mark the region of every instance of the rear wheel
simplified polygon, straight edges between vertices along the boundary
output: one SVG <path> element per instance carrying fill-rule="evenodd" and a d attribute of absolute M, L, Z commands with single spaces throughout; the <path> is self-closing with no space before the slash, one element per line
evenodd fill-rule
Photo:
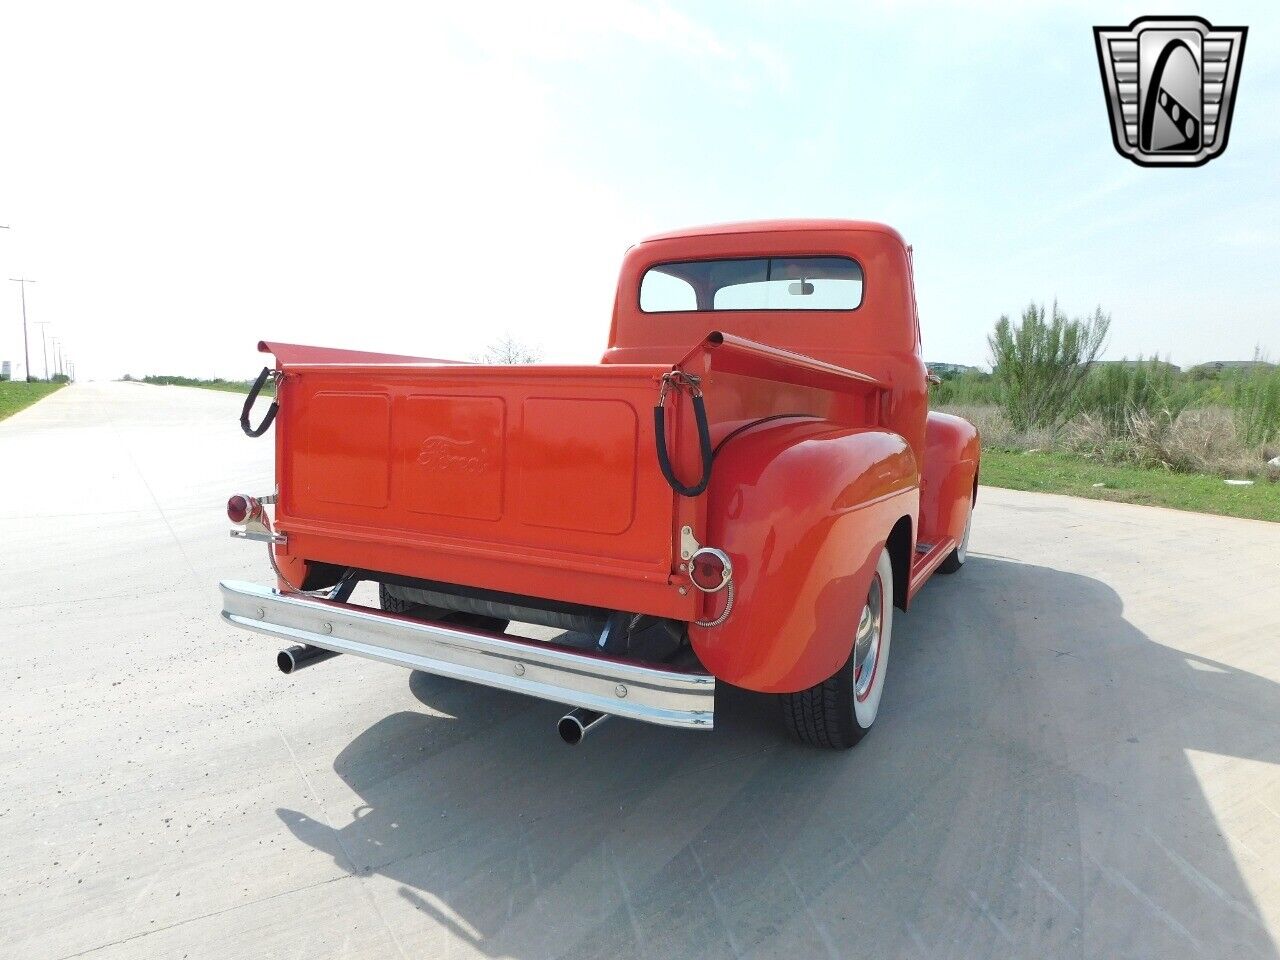
<path fill-rule="evenodd" d="M 973 506 L 971 502 L 966 520 L 966 524 L 959 544 L 943 561 L 938 568 L 941 573 L 950 574 L 959 571 L 966 561 L 973 513 Z"/>
<path fill-rule="evenodd" d="M 887 548 L 881 554 L 864 602 L 858 613 L 851 653 L 847 661 L 831 678 L 804 691 L 780 695 L 785 724 L 796 738 L 807 744 L 837 749 L 847 749 L 856 745 L 874 724 L 884 688 L 892 629 L 894 593 L 892 568 Z"/>

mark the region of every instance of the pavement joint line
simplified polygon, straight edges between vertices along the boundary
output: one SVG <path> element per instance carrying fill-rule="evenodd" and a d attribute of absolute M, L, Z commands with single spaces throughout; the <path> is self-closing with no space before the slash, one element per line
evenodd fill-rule
<path fill-rule="evenodd" d="M 470 842 L 466 837 L 458 836 L 438 844 L 427 846 L 384 861 L 379 861 L 371 867 L 375 872 L 386 872 L 388 868 L 407 861 L 448 851 Z M 774 752 L 776 748 L 770 747 L 763 750 L 745 750 L 733 752 L 697 767 L 698 772 L 702 774 L 724 765 L 737 762 L 748 756 L 765 756 Z M 541 815 L 526 817 L 522 821 L 526 830 L 552 819 L 555 815 L 553 810 Z M 533 707 L 519 714 L 524 717 Z M 325 823 L 332 829 L 332 823 Z"/>
<path fill-rule="evenodd" d="M 350 874 L 359 882 L 359 887 L 371 906 L 374 914 L 378 919 L 403 960 L 409 960 L 409 956 L 404 949 L 382 910 L 364 882 L 365 878 L 357 869 L 355 860 L 343 841 L 340 833 L 331 822 L 324 805 L 297 757 L 283 728 L 277 720 L 273 720 L 276 729 L 306 790 L 310 795 L 326 826 L 332 831 L 338 846 L 347 862 Z"/>
<path fill-rule="evenodd" d="M 1215 896 L 1231 910 L 1248 920 L 1265 933 L 1267 929 L 1265 922 L 1258 913 L 1239 901 L 1193 865 L 1167 846 L 1157 833 L 1148 827 L 1143 831 L 1190 882 Z"/>
<path fill-rule="evenodd" d="M 143 931 L 111 941 L 99 944 L 74 953 L 61 955 L 55 960 L 74 960 L 116 946 L 189 924 L 208 919 L 304 891 L 317 888 L 330 883 L 356 878 L 349 874 L 343 874 L 241 903 L 203 914 L 179 920 L 152 930 Z"/>
<path fill-rule="evenodd" d="M 779 867 L 797 897 L 801 901 L 802 908 L 829 956 L 834 960 L 840 960 L 841 956 L 824 924 L 812 908 L 811 899 L 805 895 L 785 862 L 779 861 Z"/>
<path fill-rule="evenodd" d="M 1102 863 L 1086 851 L 1083 855 L 1093 863 L 1103 877 L 1114 885 L 1126 891 L 1154 916 L 1175 932 L 1186 938 L 1195 948 L 1198 953 L 1203 953 L 1203 946 L 1187 928 L 1157 902 L 1153 900 L 1127 876 L 1117 868 Z"/>
<path fill-rule="evenodd" d="M 158 514 L 168 531 L 179 551 L 191 575 L 193 582 L 200 583 L 200 578 L 186 550 L 171 524 L 163 508 L 151 487 L 125 439 L 121 435 L 112 417 L 103 406 L 107 422 L 147 493 L 153 503 Z"/>

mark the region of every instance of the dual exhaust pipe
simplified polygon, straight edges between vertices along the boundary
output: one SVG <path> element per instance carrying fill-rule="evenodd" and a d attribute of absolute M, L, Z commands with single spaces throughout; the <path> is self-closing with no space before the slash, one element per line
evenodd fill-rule
<path fill-rule="evenodd" d="M 558 722 L 557 731 L 563 742 L 571 746 L 577 746 L 591 732 L 598 728 L 609 719 L 610 715 L 582 708 L 576 708 L 568 713 Z"/>
<path fill-rule="evenodd" d="M 582 708 L 575 708 L 561 718 L 557 725 L 557 732 L 564 743 L 573 746 L 580 744 L 585 737 L 608 720 L 610 715 Z M 308 645 L 294 645 L 280 651 L 277 656 L 277 665 L 280 671 L 287 675 L 337 656 L 338 652 Z"/>
<path fill-rule="evenodd" d="M 337 651 L 331 651 L 323 648 L 307 645 L 294 645 L 280 651 L 277 656 L 277 665 L 280 671 L 287 675 L 308 666 L 322 662 L 338 655 Z"/>

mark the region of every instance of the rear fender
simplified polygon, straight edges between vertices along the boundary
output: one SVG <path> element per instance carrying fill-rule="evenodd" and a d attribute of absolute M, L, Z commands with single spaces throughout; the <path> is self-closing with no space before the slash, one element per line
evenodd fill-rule
<path fill-rule="evenodd" d="M 958 541 L 962 536 L 973 501 L 980 454 L 978 432 L 971 422 L 955 416 L 930 412 L 926 424 L 926 445 L 920 508 L 919 540 L 930 544 L 948 536 Z"/>
<path fill-rule="evenodd" d="M 813 686 L 834 674 L 849 658 L 858 618 L 878 559 L 890 530 L 902 516 L 914 517 L 919 506 L 917 464 L 908 443 L 896 433 L 875 429 L 835 427 L 829 421 L 767 425 L 732 439 L 717 456 L 708 495 L 707 544 L 724 550 L 733 562 L 735 606 L 727 621 L 714 628 L 689 627 L 690 640 L 703 665 L 719 678 L 738 686 L 762 692 L 792 692 Z M 708 609 L 718 611 L 724 603 L 714 594 Z"/>

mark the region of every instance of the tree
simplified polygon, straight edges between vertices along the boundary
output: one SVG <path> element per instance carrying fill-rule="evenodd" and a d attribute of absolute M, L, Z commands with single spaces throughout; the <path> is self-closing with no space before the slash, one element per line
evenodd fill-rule
<path fill-rule="evenodd" d="M 993 370 L 1001 403 L 1015 429 L 1024 430 L 1034 427 L 1056 429 L 1072 415 L 1078 402 L 1080 387 L 1105 344 L 1111 318 L 1098 307 L 1091 317 L 1068 319 L 1055 301 L 1048 315 L 1043 305 L 1029 304 L 1018 323 L 1012 323 L 1008 316 L 1001 316 L 988 340 Z"/>
<path fill-rule="evenodd" d="M 502 337 L 488 345 L 476 359 L 480 363 L 494 365 L 500 364 L 507 365 L 532 364 L 540 361 L 541 353 L 539 349 L 521 343 L 515 340 L 508 334 L 504 334 Z"/>

